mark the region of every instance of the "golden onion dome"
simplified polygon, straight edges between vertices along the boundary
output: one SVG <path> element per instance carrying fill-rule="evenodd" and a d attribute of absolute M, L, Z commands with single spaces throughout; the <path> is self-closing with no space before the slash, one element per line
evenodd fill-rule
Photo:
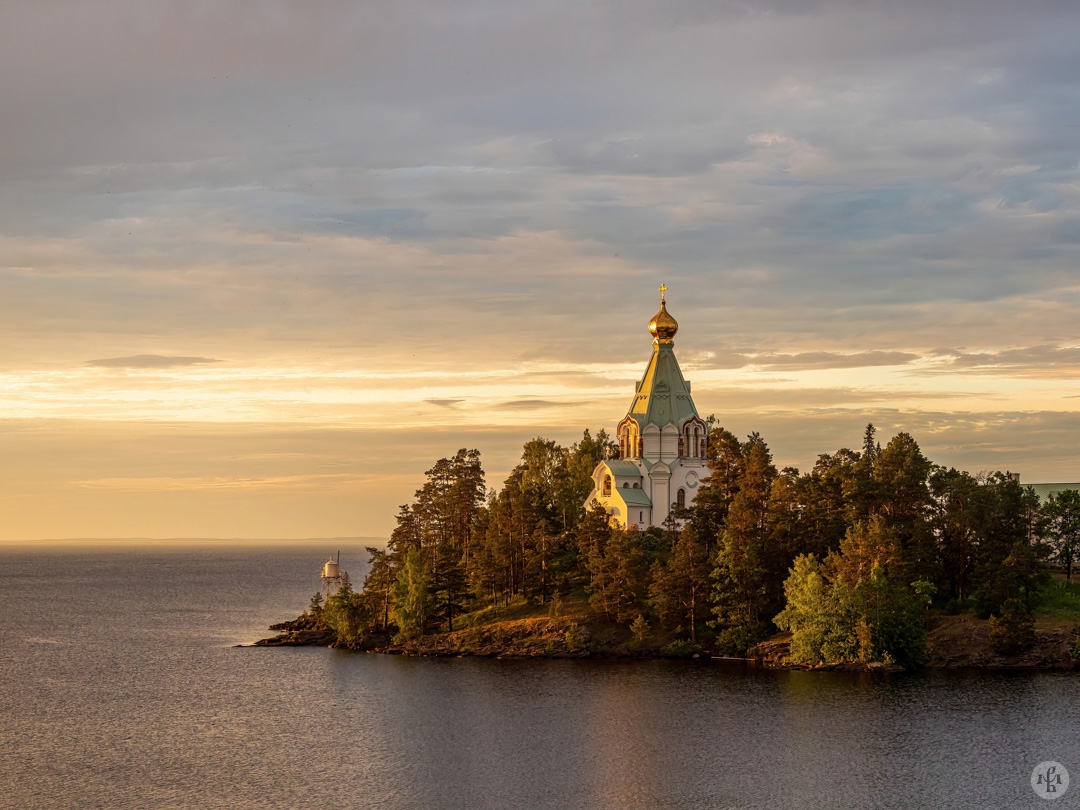
<path fill-rule="evenodd" d="M 674 337 L 678 330 L 678 322 L 666 311 L 666 285 L 662 285 L 660 289 L 661 293 L 661 306 L 659 311 L 649 322 L 648 328 L 657 343 L 664 344 L 672 344 Z"/>

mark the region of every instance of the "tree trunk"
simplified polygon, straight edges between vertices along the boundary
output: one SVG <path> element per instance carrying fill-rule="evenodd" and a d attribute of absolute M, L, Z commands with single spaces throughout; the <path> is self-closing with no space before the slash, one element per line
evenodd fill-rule
<path fill-rule="evenodd" d="M 691 591 L 690 614 L 690 628 L 691 642 L 696 644 L 696 588 L 692 588 Z"/>

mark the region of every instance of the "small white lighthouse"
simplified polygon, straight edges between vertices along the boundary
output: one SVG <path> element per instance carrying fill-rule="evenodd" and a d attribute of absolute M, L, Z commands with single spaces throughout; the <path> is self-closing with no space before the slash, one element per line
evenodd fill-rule
<path fill-rule="evenodd" d="M 343 573 L 340 567 L 340 552 L 338 552 L 337 561 L 332 556 L 324 565 L 320 577 L 322 582 L 324 599 L 337 594 L 344 582 Z"/>

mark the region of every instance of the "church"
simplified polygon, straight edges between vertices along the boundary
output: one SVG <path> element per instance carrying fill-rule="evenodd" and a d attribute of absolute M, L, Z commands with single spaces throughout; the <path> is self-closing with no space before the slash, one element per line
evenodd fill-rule
<path fill-rule="evenodd" d="M 647 326 L 653 338 L 652 355 L 636 390 L 628 412 L 617 427 L 619 458 L 602 461 L 593 472 L 594 488 L 586 500 L 587 507 L 599 503 L 618 524 L 636 530 L 663 525 L 673 506 L 691 506 L 701 480 L 707 476 L 707 426 L 699 415 L 692 398 L 690 384 L 683 376 L 674 352 L 674 338 L 679 325 L 666 309 L 666 285 L 661 285 L 660 309 Z"/>

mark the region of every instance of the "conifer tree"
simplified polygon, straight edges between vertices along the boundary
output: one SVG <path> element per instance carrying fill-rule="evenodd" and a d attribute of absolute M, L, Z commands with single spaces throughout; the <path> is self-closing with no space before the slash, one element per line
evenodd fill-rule
<path fill-rule="evenodd" d="M 689 628 L 690 640 L 696 643 L 698 627 L 708 616 L 712 566 L 705 544 L 700 541 L 692 527 L 688 527 L 677 534 L 674 546 L 666 566 L 658 561 L 652 566 L 649 592 L 651 604 L 661 620 L 669 624 L 683 624 Z"/>
<path fill-rule="evenodd" d="M 1052 549 L 1056 558 L 1065 568 L 1067 581 L 1071 582 L 1074 561 L 1080 548 L 1080 493 L 1073 490 L 1064 490 L 1051 499 L 1047 510 L 1050 523 L 1050 533 Z"/>
<path fill-rule="evenodd" d="M 618 623 L 623 623 L 639 609 L 646 582 L 646 571 L 644 558 L 640 545 L 624 528 L 610 528 L 599 541 L 591 544 L 586 564 L 590 575 L 589 588 L 591 605 Z"/>
<path fill-rule="evenodd" d="M 402 566 L 397 575 L 393 590 L 393 616 L 399 632 L 397 639 L 406 640 L 418 638 L 426 632 L 428 618 L 431 612 L 430 578 L 419 550 L 411 547 L 406 554 Z"/>
<path fill-rule="evenodd" d="M 737 491 L 732 500 L 715 558 L 713 599 L 716 622 L 720 630 L 718 642 L 730 652 L 741 653 L 766 636 L 769 631 L 764 556 L 768 532 L 768 506 L 773 481 L 777 475 L 768 447 L 757 433 L 750 436 L 743 447 L 744 462 L 736 483 Z"/>
<path fill-rule="evenodd" d="M 374 547 L 366 547 L 369 557 L 369 566 L 363 587 L 364 593 L 372 599 L 378 623 L 383 630 L 388 629 L 393 584 L 396 574 L 392 559 L 387 550 Z"/>

